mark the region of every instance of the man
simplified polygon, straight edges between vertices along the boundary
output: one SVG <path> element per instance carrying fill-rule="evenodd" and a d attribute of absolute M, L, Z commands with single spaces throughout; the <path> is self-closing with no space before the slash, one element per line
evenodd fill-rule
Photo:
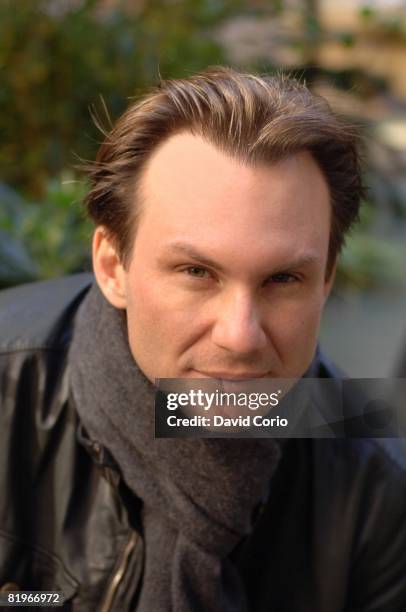
<path fill-rule="evenodd" d="M 277 77 L 260 77 L 216 67 L 189 79 L 169 81 L 128 109 L 105 140 L 91 169 L 91 188 L 86 203 L 95 224 L 93 260 L 96 285 L 86 275 L 9 290 L 1 296 L 1 433 L 2 497 L 0 507 L 0 577 L 4 590 L 63 590 L 66 610 L 167 612 L 215 611 L 306 612 L 404 612 L 406 608 L 406 479 L 403 458 L 395 442 L 360 439 L 223 440 L 154 439 L 154 381 L 158 378 L 217 378 L 229 383 L 254 378 L 336 377 L 338 372 L 316 350 L 320 316 L 333 283 L 336 261 L 346 233 L 357 217 L 362 189 L 354 131 L 333 115 L 326 102 L 297 82 Z"/>

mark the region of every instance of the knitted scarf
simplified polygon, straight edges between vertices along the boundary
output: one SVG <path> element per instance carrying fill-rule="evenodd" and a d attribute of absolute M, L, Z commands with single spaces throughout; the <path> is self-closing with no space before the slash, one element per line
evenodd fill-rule
<path fill-rule="evenodd" d="M 273 439 L 154 439 L 154 411 L 155 389 L 138 368 L 129 347 L 125 314 L 110 305 L 94 284 L 80 307 L 70 353 L 70 364 L 72 392 L 80 418 L 89 436 L 106 448 L 117 463 L 126 484 L 142 502 L 142 521 L 145 538 L 145 551 L 143 581 L 136 612 L 246 612 L 248 608 L 242 580 L 229 555 L 241 540 L 252 532 L 254 511 L 265 495 L 280 458 L 280 443 Z"/>

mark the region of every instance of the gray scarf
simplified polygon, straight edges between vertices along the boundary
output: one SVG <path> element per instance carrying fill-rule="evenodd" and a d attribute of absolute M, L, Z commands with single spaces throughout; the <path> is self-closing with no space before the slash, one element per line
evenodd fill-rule
<path fill-rule="evenodd" d="M 81 306 L 75 329 L 70 356 L 72 391 L 80 418 L 89 435 L 107 449 L 116 461 L 126 484 L 143 503 L 141 516 L 145 537 L 145 559 L 143 582 L 137 612 L 246 612 L 248 607 L 241 577 L 229 557 L 236 545 L 252 531 L 254 510 L 267 492 L 272 477 L 280 458 L 280 443 L 271 439 L 154 439 L 154 387 L 137 367 L 129 348 L 124 312 L 113 308 L 94 284 Z"/>

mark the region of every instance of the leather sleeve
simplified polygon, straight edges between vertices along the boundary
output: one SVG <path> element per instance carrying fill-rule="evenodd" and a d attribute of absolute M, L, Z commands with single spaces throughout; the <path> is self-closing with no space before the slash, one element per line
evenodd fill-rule
<path fill-rule="evenodd" d="M 349 588 L 346 612 L 406 612 L 406 470 L 403 464 L 385 454 L 384 461 L 376 460 L 369 471 L 369 476 L 365 481 L 364 497 L 359 519 L 358 534 L 354 552 L 352 565 L 349 569 Z M 398 451 L 397 456 L 405 458 L 405 440 L 383 440 Z M 374 493 L 369 495 L 368 490 Z"/>

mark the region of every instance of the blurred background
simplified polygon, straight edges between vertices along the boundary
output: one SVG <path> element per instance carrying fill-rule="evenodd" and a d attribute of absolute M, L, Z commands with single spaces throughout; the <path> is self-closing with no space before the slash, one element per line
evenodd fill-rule
<path fill-rule="evenodd" d="M 365 180 L 368 190 L 360 224 L 348 239 L 340 264 L 336 285 L 322 322 L 321 347 L 352 377 L 406 375 L 406 0 L 163 0 L 17 0 L 0 0 L 0 288 L 90 269 L 89 247 L 92 227 L 84 217 L 81 202 L 88 185 L 79 168 L 82 160 L 93 159 L 102 137 L 94 123 L 107 125 L 121 114 L 125 107 L 162 78 L 183 77 L 214 64 L 225 64 L 246 70 L 273 73 L 282 70 L 302 79 L 329 100 L 333 108 L 358 125 L 364 134 Z"/>

